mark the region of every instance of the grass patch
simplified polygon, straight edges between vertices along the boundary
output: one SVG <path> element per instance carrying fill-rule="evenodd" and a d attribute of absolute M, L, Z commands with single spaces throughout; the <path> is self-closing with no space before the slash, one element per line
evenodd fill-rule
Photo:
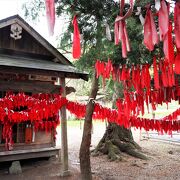
<path fill-rule="evenodd" d="M 155 118 L 155 119 L 159 119 L 164 117 L 167 116 L 172 113 L 177 109 L 180 107 L 177 101 L 172 101 L 172 102 L 168 104 L 168 109 L 166 103 L 163 103 L 162 107 L 161 105 L 158 105 L 157 109 L 156 110 L 155 112 L 154 110 Z M 153 115 L 151 110 L 150 109 L 150 113 L 148 113 L 146 108 L 145 107 L 145 112 L 144 116 L 139 115 L 141 116 L 138 117 L 149 118 L 153 118 Z M 151 108 L 151 105 L 150 106 Z"/>
<path fill-rule="evenodd" d="M 77 119 L 73 120 L 68 120 L 67 123 L 68 127 L 77 127 L 81 125 L 83 126 L 84 122 L 84 120 L 80 120 Z"/>
<path fill-rule="evenodd" d="M 75 119 L 73 120 L 68 120 L 67 123 L 68 127 L 78 127 L 83 128 L 84 124 L 84 120 L 80 119 L 82 120 Z M 93 120 L 93 125 L 100 125 L 106 123 L 100 120 Z"/>

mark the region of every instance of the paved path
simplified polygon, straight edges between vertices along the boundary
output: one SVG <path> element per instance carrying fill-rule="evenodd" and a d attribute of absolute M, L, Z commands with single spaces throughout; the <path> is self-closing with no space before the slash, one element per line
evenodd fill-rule
<path fill-rule="evenodd" d="M 159 134 L 156 132 L 152 132 L 148 133 L 142 133 L 142 135 L 143 137 L 152 139 L 159 140 L 167 142 L 179 144 L 180 146 L 180 133 L 174 132 L 173 131 L 172 136 L 170 135 L 165 134 L 163 135 Z"/>

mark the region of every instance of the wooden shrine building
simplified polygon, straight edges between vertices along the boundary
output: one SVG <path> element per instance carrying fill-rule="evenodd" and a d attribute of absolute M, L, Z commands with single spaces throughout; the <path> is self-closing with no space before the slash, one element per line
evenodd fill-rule
<path fill-rule="evenodd" d="M 80 79 L 88 80 L 88 74 L 78 71 L 71 63 L 68 59 L 67 59 L 55 48 L 39 34 L 26 22 L 22 18 L 17 15 L 1 20 L 0 21 L 0 98 L 4 98 L 6 91 L 21 92 L 25 92 L 31 95 L 37 93 L 55 93 L 59 92 L 60 87 L 64 90 L 61 96 L 66 96 L 65 79 L 68 78 Z M 41 131 L 34 133 L 33 131 L 31 136 L 27 143 L 27 137 L 25 137 L 26 124 L 17 124 L 13 129 L 13 135 L 14 145 L 12 151 L 7 151 L 4 146 L 4 142 L 2 136 L 2 124 L 0 124 L 0 161 L 7 161 L 39 157 L 50 156 L 58 154 L 60 150 L 56 147 L 53 135 L 54 132 L 48 133 Z M 62 171 L 64 175 L 68 172 L 68 157 L 67 134 L 66 111 L 65 107 L 61 109 L 61 151 Z"/>

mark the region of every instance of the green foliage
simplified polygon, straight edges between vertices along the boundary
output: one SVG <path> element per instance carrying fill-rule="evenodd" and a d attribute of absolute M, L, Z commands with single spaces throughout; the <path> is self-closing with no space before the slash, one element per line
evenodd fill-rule
<path fill-rule="evenodd" d="M 45 14 L 45 6 L 44 1 L 40 0 L 33 0 L 29 1 L 25 0 L 27 1 L 23 4 L 22 8 L 24 9 L 24 13 L 25 17 L 29 19 L 29 20 L 33 20 L 34 21 L 38 20 L 38 16 L 39 18 L 40 16 Z"/>
<path fill-rule="evenodd" d="M 152 58 L 153 54 L 162 53 L 162 44 L 158 45 L 153 52 L 149 52 L 145 47 L 143 43 L 143 27 L 140 22 L 139 17 L 135 15 L 135 11 L 137 6 L 141 6 L 143 15 L 145 16 L 146 9 L 145 7 L 147 3 L 151 3 L 153 6 L 154 0 L 136 1 L 134 11 L 131 17 L 126 20 L 127 28 L 131 46 L 131 52 L 128 53 L 128 57 L 126 60 L 122 58 L 121 45 L 115 46 L 114 43 L 114 21 L 116 17 L 119 13 L 119 3 L 112 0 L 90 0 L 92 1 L 84 0 L 56 0 L 56 12 L 57 16 L 68 16 L 70 20 L 67 29 L 64 33 L 59 44 L 60 48 L 68 50 L 71 48 L 72 44 L 71 34 L 73 33 L 73 27 L 71 21 L 74 15 L 77 14 L 78 16 L 78 23 L 80 31 L 83 37 L 82 43 L 83 54 L 79 61 L 76 61 L 75 64 L 79 69 L 86 70 L 91 74 L 94 67 L 95 62 L 98 58 L 100 60 L 107 61 L 109 57 L 114 64 L 127 64 L 130 68 L 132 64 L 142 64 L 147 62 L 152 64 Z M 44 0 L 32 0 L 27 4 L 25 6 L 25 16 L 31 16 L 33 19 L 37 17 L 39 12 L 42 10 L 44 11 Z M 108 23 L 111 29 L 112 41 L 107 40 L 106 36 L 106 32 L 105 23 Z M 106 84 L 109 85 L 105 88 L 112 88 L 111 80 Z M 127 3 L 124 12 L 125 14 L 129 6 Z"/>
<path fill-rule="evenodd" d="M 110 41 L 106 40 L 105 29 L 105 23 L 108 23 L 110 25 L 112 37 L 114 36 L 113 32 L 114 26 L 114 21 L 116 17 L 119 13 L 119 3 L 111 0 L 103 0 L 99 1 L 95 0 L 90 1 L 84 0 L 60 0 L 56 2 L 56 15 L 61 16 L 68 15 L 71 20 L 76 13 L 78 16 L 78 20 L 79 28 L 83 37 L 82 45 L 83 51 L 83 55 L 81 59 L 76 64 L 77 66 L 90 72 L 91 72 L 94 66 L 94 62 L 98 59 L 106 61 L 110 58 L 115 64 L 122 64 L 126 63 L 131 64 L 150 62 L 152 55 L 144 46 L 142 42 L 143 40 L 143 29 L 137 16 L 134 15 L 127 20 L 127 27 L 131 45 L 131 51 L 128 55 L 128 61 L 124 60 L 121 55 L 121 45 L 117 46 L 114 45 L 114 40 Z M 24 6 L 26 16 L 30 16 L 34 19 L 38 17 L 38 13 L 43 10 L 45 6 L 43 0 L 32 0 Z M 64 33 L 59 44 L 61 48 L 66 50 L 70 49 L 72 44 L 71 35 L 73 31 L 73 26 L 70 20 L 66 31 Z M 144 1 L 137 1 L 137 6 L 145 6 L 151 0 L 146 0 Z M 125 6 L 125 11 L 127 11 L 128 5 Z"/>

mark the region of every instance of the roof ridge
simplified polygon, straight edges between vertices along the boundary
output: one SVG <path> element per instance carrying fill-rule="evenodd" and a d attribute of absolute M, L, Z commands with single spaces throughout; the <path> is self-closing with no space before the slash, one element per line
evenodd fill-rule
<path fill-rule="evenodd" d="M 67 58 L 63 55 L 51 44 L 43 37 L 31 26 L 19 15 L 17 14 L 12 16 L 11 16 L 0 20 L 0 28 L 2 28 L 10 25 L 16 22 L 17 23 L 24 29 L 33 37 L 45 48 L 51 53 L 63 64 L 74 66 Z"/>

